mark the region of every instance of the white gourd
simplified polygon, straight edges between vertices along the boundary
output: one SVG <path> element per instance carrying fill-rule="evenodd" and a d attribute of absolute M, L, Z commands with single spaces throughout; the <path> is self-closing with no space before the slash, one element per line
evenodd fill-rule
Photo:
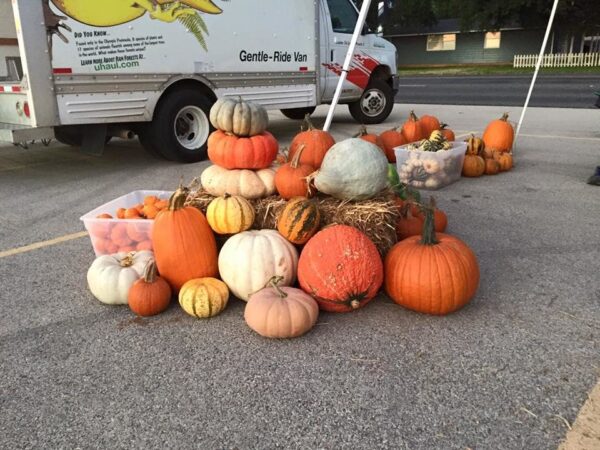
<path fill-rule="evenodd" d="M 298 262 L 298 254 L 296 248 L 275 230 L 250 230 L 235 235 L 229 238 L 223 246 L 220 252 L 218 262 L 220 276 L 234 295 L 242 300 L 247 301 L 250 295 L 264 288 L 273 276 L 282 276 L 280 286 L 289 286 L 295 282 Z"/>
<path fill-rule="evenodd" d="M 128 304 L 128 293 L 133 283 L 143 276 L 144 270 L 147 264 L 153 257 L 153 252 L 149 251 L 139 251 L 141 252 L 123 253 L 119 253 L 111 255 L 103 255 L 96 258 L 90 267 L 87 273 L 87 279 L 89 288 L 91 292 L 97 299 L 103 303 L 113 305 Z"/>
<path fill-rule="evenodd" d="M 317 190 L 337 198 L 352 200 L 362 200 L 374 197 L 387 186 L 387 159 L 379 147 L 362 139 L 352 138 L 340 142 L 331 147 L 325 156 L 321 167 L 317 173 L 314 180 Z"/>
<path fill-rule="evenodd" d="M 262 169 L 257 171 L 244 169 L 240 169 L 228 170 L 216 165 L 211 165 L 203 171 L 200 178 L 201 184 L 205 191 L 216 197 L 225 195 L 226 193 L 230 195 L 238 195 L 248 199 L 252 199 L 263 198 L 274 194 L 276 191 L 274 180 L 275 176 L 275 170 L 271 168 Z"/>
<path fill-rule="evenodd" d="M 244 101 L 240 98 L 220 98 L 212 107 L 210 111 L 210 122 L 214 127 L 223 131 L 232 133 L 238 136 L 254 136 L 265 131 L 268 125 L 268 115 L 265 109 L 261 105 L 251 102 Z"/>

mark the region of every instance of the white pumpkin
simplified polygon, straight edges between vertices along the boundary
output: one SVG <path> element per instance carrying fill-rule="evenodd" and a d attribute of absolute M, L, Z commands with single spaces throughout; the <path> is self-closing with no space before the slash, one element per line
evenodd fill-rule
<path fill-rule="evenodd" d="M 265 131 L 268 125 L 268 115 L 265 109 L 261 105 L 251 102 L 244 101 L 239 98 L 222 98 L 216 101 L 210 111 L 210 122 L 216 128 L 223 131 L 232 133 L 236 135 L 245 137 L 260 134 Z"/>
<path fill-rule="evenodd" d="M 93 295 L 100 301 L 106 304 L 116 305 L 123 304 L 128 304 L 128 296 L 129 290 L 133 283 L 142 277 L 147 264 L 153 257 L 153 252 L 149 251 L 139 251 L 141 252 L 123 253 L 119 253 L 111 255 L 103 255 L 96 258 L 90 267 L 87 274 L 87 279 L 89 288 Z"/>
<path fill-rule="evenodd" d="M 216 197 L 223 196 L 226 194 L 232 195 L 238 195 L 248 199 L 254 199 L 266 197 L 274 194 L 276 191 L 274 180 L 275 174 L 275 170 L 271 168 L 262 169 L 258 171 L 242 169 L 228 170 L 216 165 L 211 165 L 202 172 L 200 179 L 202 187 L 210 194 Z"/>
<path fill-rule="evenodd" d="M 221 249 L 218 260 L 219 270 L 222 279 L 228 286 L 231 292 L 237 297 L 245 301 L 254 293 L 264 288 L 274 275 L 282 277 L 280 286 L 290 286 L 295 282 L 298 262 L 298 253 L 295 247 L 276 231 L 270 230 L 250 230 L 235 235 L 228 239 Z"/>
<path fill-rule="evenodd" d="M 374 197 L 387 186 L 387 159 L 379 147 L 369 142 L 356 138 L 350 138 L 335 144 L 326 153 L 321 166 L 314 179 L 315 185 L 318 191 L 340 199 L 357 200 L 362 200 Z"/>

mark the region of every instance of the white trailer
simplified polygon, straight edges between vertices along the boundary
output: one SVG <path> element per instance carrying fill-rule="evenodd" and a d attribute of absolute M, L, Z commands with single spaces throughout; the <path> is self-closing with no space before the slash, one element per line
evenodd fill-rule
<path fill-rule="evenodd" d="M 105 141 L 112 136 L 138 136 L 143 146 L 152 153 L 172 160 L 197 161 L 206 158 L 206 143 L 211 127 L 207 117 L 211 105 L 221 96 L 238 96 L 261 104 L 270 109 L 279 109 L 291 119 L 301 119 L 318 105 L 331 102 L 358 14 L 356 6 L 349 0 L 44 0 L 11 0 L 22 69 L 21 79 L 0 82 L 0 140 L 15 142 L 54 137 L 65 144 L 82 146 L 86 151 L 101 152 Z M 348 105 L 352 115 L 360 124 L 379 123 L 387 118 L 392 108 L 397 85 L 395 46 L 365 29 L 359 39 L 340 100 Z"/>

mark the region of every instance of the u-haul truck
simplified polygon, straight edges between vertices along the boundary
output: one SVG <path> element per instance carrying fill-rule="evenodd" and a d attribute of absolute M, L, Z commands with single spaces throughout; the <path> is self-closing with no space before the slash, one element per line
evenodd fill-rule
<path fill-rule="evenodd" d="M 301 119 L 318 105 L 332 100 L 358 14 L 355 4 L 347 0 L 11 0 L 22 75 L 18 80 L 0 82 L 0 140 L 15 142 L 54 137 L 63 143 L 84 147 L 87 151 L 100 152 L 110 136 L 137 136 L 149 152 L 172 160 L 197 161 L 206 158 L 206 142 L 211 129 L 208 117 L 210 106 L 221 96 L 235 96 L 259 103 L 270 109 L 279 109 L 291 119 Z M 359 39 L 340 101 L 348 104 L 352 116 L 360 123 L 379 123 L 387 118 L 392 108 L 397 85 L 395 46 L 365 29 Z"/>

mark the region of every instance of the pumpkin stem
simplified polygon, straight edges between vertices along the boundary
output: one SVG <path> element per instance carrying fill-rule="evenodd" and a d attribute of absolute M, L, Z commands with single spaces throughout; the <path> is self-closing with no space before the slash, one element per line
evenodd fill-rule
<path fill-rule="evenodd" d="M 509 113 L 508 112 L 504 112 L 500 120 L 507 122 L 509 115 Z"/>
<path fill-rule="evenodd" d="M 186 201 L 189 194 L 189 188 L 185 187 L 180 184 L 178 188 L 172 195 L 169 200 L 168 210 L 173 211 L 179 210 L 184 207 Z"/>
<path fill-rule="evenodd" d="M 440 128 L 440 130 L 443 130 L 447 128 L 448 126 L 449 125 L 445 123 L 441 123 Z"/>
<path fill-rule="evenodd" d="M 136 252 L 129 252 L 120 262 L 120 266 L 124 268 L 132 266 L 134 262 L 133 257 L 135 253 Z"/>
<path fill-rule="evenodd" d="M 144 282 L 151 284 L 155 282 L 156 281 L 157 273 L 157 269 L 156 264 L 154 259 L 150 259 L 146 265 L 145 270 L 144 268 L 143 278 Z"/>
<path fill-rule="evenodd" d="M 225 192 L 223 196 L 224 199 L 227 199 L 231 197 L 231 195 L 229 193 Z"/>
<path fill-rule="evenodd" d="M 307 131 L 311 131 L 315 129 L 314 125 L 313 124 L 310 119 L 310 114 L 306 113 L 304 119 L 304 123 L 307 127 Z M 303 129 L 301 126 L 301 130 Z"/>
<path fill-rule="evenodd" d="M 279 286 L 279 283 L 285 278 L 282 276 L 274 276 L 273 275 L 267 284 L 268 287 L 269 285 L 275 289 L 280 297 L 281 298 L 285 298 L 289 295 L 283 291 Z"/>
<path fill-rule="evenodd" d="M 361 126 L 358 133 L 353 137 L 358 138 L 359 138 L 368 134 L 366 127 L 364 124 L 361 124 Z"/>
<path fill-rule="evenodd" d="M 290 165 L 293 169 L 297 169 L 299 164 L 299 162 L 301 155 L 305 148 L 305 144 L 301 144 L 298 148 L 298 149 L 291 161 Z"/>
<path fill-rule="evenodd" d="M 409 118 L 410 120 L 415 122 L 419 120 L 415 113 L 414 114 L 414 110 L 411 110 L 410 115 L 409 113 Z"/>
<path fill-rule="evenodd" d="M 435 245 L 440 244 L 436 237 L 434 213 L 435 209 L 435 201 L 433 197 L 430 197 L 429 205 L 422 205 L 422 211 L 424 212 L 425 218 L 422 231 L 421 245 Z"/>

